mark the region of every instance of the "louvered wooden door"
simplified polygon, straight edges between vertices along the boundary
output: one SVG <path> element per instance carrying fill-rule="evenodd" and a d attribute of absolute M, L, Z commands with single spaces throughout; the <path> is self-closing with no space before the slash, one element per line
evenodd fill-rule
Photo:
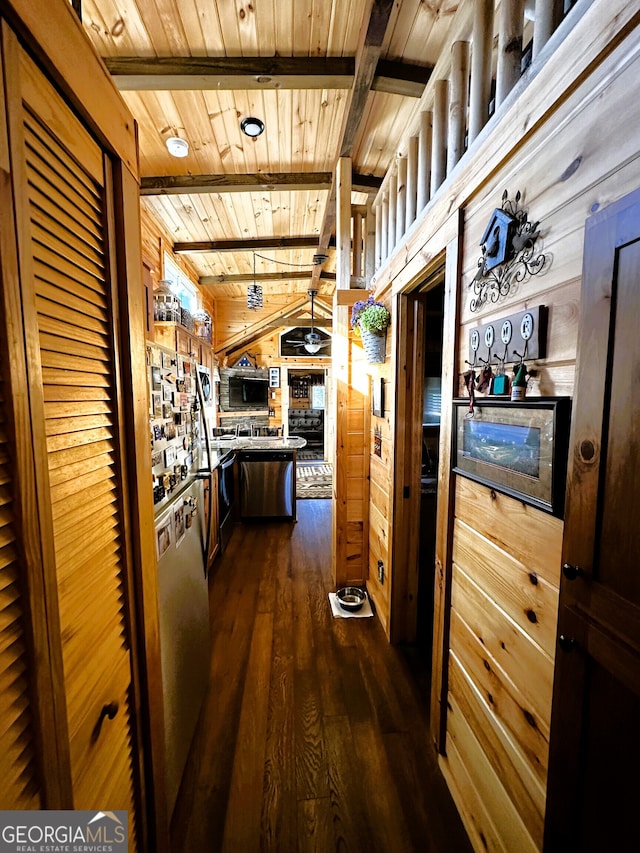
<path fill-rule="evenodd" d="M 7 411 L 4 375 L 6 360 L 5 353 L 0 351 L 0 718 L 2 725 L 0 732 L 0 775 L 1 785 L 0 808 L 13 808 L 28 809 L 41 807 L 39 776 L 36 759 L 36 741 L 32 716 L 30 683 L 32 674 L 27 639 L 24 589 L 21 582 L 24 571 L 16 544 L 17 534 L 15 525 L 14 470 L 12 459 L 15 450 L 5 412 Z M 0 328 L 4 330 L 3 303 L 0 299 Z"/>
<path fill-rule="evenodd" d="M 74 808 L 86 809 L 127 809 L 133 824 L 135 798 L 131 652 L 129 642 L 117 386 L 117 366 L 114 349 L 115 325 L 107 246 L 106 194 L 102 151 L 25 55 L 21 59 L 22 118 L 15 136 L 21 133 L 23 194 L 29 201 L 23 212 L 21 258 L 27 337 L 34 336 L 28 359 L 40 519 L 45 553 L 56 580 Z"/>

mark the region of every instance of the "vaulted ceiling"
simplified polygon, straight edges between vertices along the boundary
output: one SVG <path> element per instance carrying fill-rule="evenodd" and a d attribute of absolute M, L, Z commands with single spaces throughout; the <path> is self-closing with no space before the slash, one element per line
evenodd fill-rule
<path fill-rule="evenodd" d="M 266 301 L 281 294 L 306 293 L 315 253 L 328 254 L 324 271 L 334 270 L 330 241 L 334 219 L 332 180 L 339 155 L 353 157 L 354 203 L 363 204 L 376 189 L 397 152 L 400 137 L 413 118 L 429 74 L 447 40 L 449 26 L 459 3 L 452 0 L 223 0 L 82 0 L 82 22 L 96 49 L 104 59 L 139 126 L 143 207 L 160 221 L 215 296 L 242 298 L 254 271 L 254 252 L 297 266 L 292 267 L 255 257 L 256 274 L 272 276 L 263 282 Z M 265 131 L 253 140 L 242 133 L 239 122 L 250 115 L 263 120 Z M 173 135 L 189 141 L 189 155 L 180 159 L 170 156 L 164 143 Z M 330 277 L 320 281 L 320 293 L 331 293 L 335 284 Z"/>

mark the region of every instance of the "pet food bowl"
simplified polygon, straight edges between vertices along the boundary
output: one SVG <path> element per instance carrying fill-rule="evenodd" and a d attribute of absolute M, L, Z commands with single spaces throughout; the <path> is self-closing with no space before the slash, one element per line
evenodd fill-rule
<path fill-rule="evenodd" d="M 349 586 L 337 590 L 336 594 L 338 602 L 341 608 L 350 612 L 354 612 L 361 609 L 366 599 L 366 592 L 358 587 Z"/>

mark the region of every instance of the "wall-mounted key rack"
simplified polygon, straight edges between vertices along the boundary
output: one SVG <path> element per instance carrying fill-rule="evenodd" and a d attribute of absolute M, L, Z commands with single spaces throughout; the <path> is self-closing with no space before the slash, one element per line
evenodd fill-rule
<path fill-rule="evenodd" d="M 548 309 L 543 305 L 512 314 L 483 325 L 476 326 L 469 331 L 469 363 L 476 366 L 489 362 L 503 361 L 508 363 L 545 358 L 546 353 Z"/>

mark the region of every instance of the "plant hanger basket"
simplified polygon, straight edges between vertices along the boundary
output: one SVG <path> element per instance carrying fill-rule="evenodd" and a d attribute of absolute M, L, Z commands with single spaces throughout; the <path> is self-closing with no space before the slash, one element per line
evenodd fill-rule
<path fill-rule="evenodd" d="M 386 332 L 391 318 L 388 310 L 383 303 L 375 301 L 372 295 L 366 300 L 361 300 L 354 303 L 351 315 L 351 326 L 361 336 L 368 364 L 380 364 L 386 361 Z"/>
<path fill-rule="evenodd" d="M 386 358 L 386 330 L 381 331 L 373 330 L 361 330 L 361 336 L 366 357 L 368 364 L 380 364 L 385 362 Z"/>

